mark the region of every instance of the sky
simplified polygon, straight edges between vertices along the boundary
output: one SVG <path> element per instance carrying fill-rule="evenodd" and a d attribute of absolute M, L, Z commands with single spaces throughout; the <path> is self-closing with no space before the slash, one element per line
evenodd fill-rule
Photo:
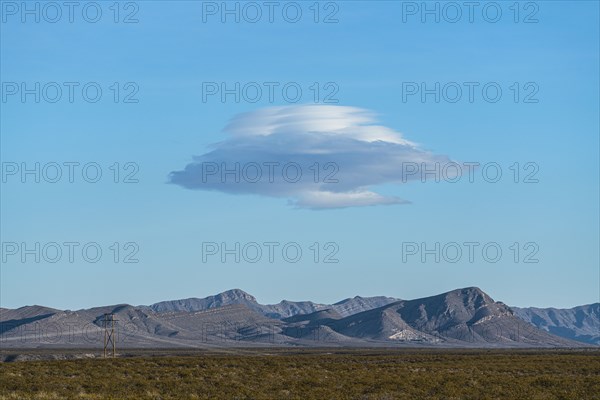
<path fill-rule="evenodd" d="M 206 296 L 234 288 L 245 290 L 265 304 L 287 299 L 331 303 L 348 297 L 382 295 L 411 299 L 477 285 L 495 299 L 514 306 L 571 307 L 600 301 L 599 216 L 599 5 L 595 1 L 480 2 L 471 9 L 462 2 L 405 2 L 383 1 L 214 2 L 186 1 L 76 2 L 72 9 L 60 2 L 2 2 L 0 31 L 1 222 L 0 307 L 14 308 L 35 303 L 66 310 L 116 303 L 149 304 L 164 300 Z"/>

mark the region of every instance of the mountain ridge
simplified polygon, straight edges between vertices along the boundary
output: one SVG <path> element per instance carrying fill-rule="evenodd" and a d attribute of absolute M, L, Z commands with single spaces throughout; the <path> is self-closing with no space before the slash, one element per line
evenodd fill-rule
<path fill-rule="evenodd" d="M 146 306 L 140 307 L 148 307 L 156 312 L 175 311 L 195 311 L 232 304 L 245 304 L 250 308 L 270 317 L 277 318 L 286 318 L 300 314 L 306 314 L 329 308 L 333 308 L 345 316 L 389 303 L 398 299 L 383 296 L 367 297 L 356 296 L 353 298 L 347 298 L 331 305 L 327 304 L 315 303 L 311 301 L 296 301 L 282 300 L 278 303 L 274 304 L 259 304 L 255 297 L 240 289 L 232 289 L 221 293 L 203 298 L 191 298 L 176 300 L 163 301 Z"/>
<path fill-rule="evenodd" d="M 0 309 L 0 338 L 5 347 L 93 347 L 102 342 L 104 313 L 114 313 L 119 331 L 119 347 L 200 347 L 204 348 L 250 346 L 432 346 L 455 347 L 574 347 L 597 344 L 584 340 L 587 336 L 569 334 L 565 338 L 559 329 L 539 328 L 519 316 L 528 314 L 520 309 L 515 310 L 503 303 L 495 301 L 478 287 L 467 287 L 418 299 L 402 300 L 384 296 L 368 297 L 354 296 L 329 305 L 305 301 L 296 302 L 285 300 L 273 305 L 262 305 L 250 294 L 240 289 L 233 289 L 208 297 L 164 301 L 145 306 L 118 304 L 73 311 L 53 309 L 41 306 L 27 306 L 12 310 Z M 563 317 L 562 322 L 577 324 L 583 329 L 594 329 L 596 325 L 584 318 L 594 318 L 598 314 L 581 312 L 571 317 Z"/>
<path fill-rule="evenodd" d="M 513 307 L 512 308 L 517 316 L 538 328 L 559 336 L 593 345 L 600 345 L 600 303 L 594 303 L 570 308 L 547 308 L 529 307 L 525 308 Z"/>

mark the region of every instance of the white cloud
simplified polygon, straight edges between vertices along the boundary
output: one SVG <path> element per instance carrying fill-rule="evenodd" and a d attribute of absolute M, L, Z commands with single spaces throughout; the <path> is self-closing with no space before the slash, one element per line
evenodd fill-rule
<path fill-rule="evenodd" d="M 400 134 L 384 126 L 370 125 L 374 120 L 374 115 L 367 110 L 354 107 L 310 105 L 294 106 L 271 107 L 240 115 L 234 118 L 224 130 L 235 137 L 248 136 L 267 136 L 280 133 L 319 133 L 342 136 L 370 142 L 379 140 L 392 143 L 407 144 L 412 144 L 403 139 Z"/>
<path fill-rule="evenodd" d="M 399 198 L 380 195 L 369 189 L 374 186 L 389 183 L 402 183 L 421 178 L 421 173 L 415 173 L 414 168 L 426 168 L 436 163 L 442 164 L 451 162 L 447 157 L 433 154 L 421 149 L 414 143 L 403 138 L 401 134 L 387 127 L 375 124 L 374 115 L 367 110 L 353 107 L 321 105 L 303 105 L 297 106 L 271 107 L 239 115 L 233 118 L 223 131 L 229 138 L 215 145 L 214 150 L 197 157 L 181 171 L 175 171 L 170 174 L 170 182 L 189 189 L 216 190 L 233 194 L 255 194 L 276 197 L 288 198 L 296 207 L 319 209 L 407 203 Z"/>

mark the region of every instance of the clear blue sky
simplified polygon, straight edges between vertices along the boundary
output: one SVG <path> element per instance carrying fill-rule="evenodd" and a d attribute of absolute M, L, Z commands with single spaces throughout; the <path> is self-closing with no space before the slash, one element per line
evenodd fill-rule
<path fill-rule="evenodd" d="M 147 304 L 162 300 L 204 296 L 239 287 L 266 303 L 287 299 L 331 302 L 355 295 L 385 295 L 408 299 L 473 285 L 510 305 L 570 307 L 599 301 L 599 9 L 596 1 L 520 3 L 517 24 L 511 3 L 501 3 L 502 16 L 493 24 L 494 10 L 475 9 L 471 24 L 466 7 L 456 24 L 449 22 L 455 11 L 442 8 L 439 22 L 406 3 L 387 1 L 320 2 L 317 24 L 312 1 L 300 3 L 303 15 L 297 24 L 285 20 L 280 2 L 270 24 L 266 7 L 258 24 L 243 21 L 256 15 L 248 8 L 237 24 L 232 15 L 224 22 L 200 1 L 138 1 L 134 6 L 121 3 L 117 24 L 111 2 L 101 2 L 102 17 L 92 24 L 75 8 L 71 24 L 66 7 L 57 23 L 50 23 L 55 11 L 40 5 L 40 22 L 16 9 L 22 2 L 2 2 L 1 36 L 1 155 L 5 177 L 1 197 L 3 260 L 0 273 L 0 306 L 9 308 L 32 304 L 74 309 L 112 303 Z M 304 190 L 258 189 L 254 191 L 190 190 L 179 184 L 169 184 L 171 171 L 181 171 L 197 157 L 216 149 L 230 157 L 237 141 L 222 129 L 241 112 L 260 126 L 275 126 L 277 121 L 262 118 L 261 110 L 284 105 L 300 125 L 313 121 L 302 106 L 314 105 L 312 83 L 320 85 L 319 105 L 333 86 L 338 103 L 318 110 L 335 114 L 342 110 L 370 110 L 374 123 L 400 134 L 423 151 L 461 162 L 499 163 L 504 176 L 496 183 L 485 182 L 477 169 L 475 182 L 394 182 L 386 178 L 367 188 L 381 198 L 406 200 L 411 203 L 337 208 L 303 207 Z M 202 242 L 233 243 L 297 242 L 304 251 L 300 262 L 290 263 L 277 254 L 273 264 L 264 256 L 256 263 L 211 257 L 202 261 Z M 245 83 L 296 82 L 304 96 L 292 105 L 276 87 L 273 103 L 265 93 L 255 102 L 202 96 L 207 82 Z M 9 174 L 14 165 L 33 167 L 37 161 L 49 171 L 54 162 L 99 163 L 103 174 L 98 183 L 84 182 L 77 168 L 73 184 L 64 176 L 57 184 Z M 423 243 L 432 248 L 436 244 L 481 242 L 471 263 L 465 253 L 455 264 L 403 253 L 407 243 Z M 472 103 L 465 90 L 457 103 L 416 95 L 402 98 L 411 82 L 428 84 L 478 82 Z M 375 144 L 372 155 L 340 166 L 340 186 L 364 174 L 370 183 L 381 168 L 394 167 Z M 56 263 L 34 261 L 34 254 L 21 261 L 22 242 L 31 248 L 40 245 L 78 241 L 73 263 L 65 253 Z M 324 263 L 325 249 L 315 264 L 310 245 L 336 242 L 338 263 Z M 96 264 L 82 260 L 81 247 L 88 242 L 98 243 L 104 254 Z M 482 259 L 481 245 L 497 242 L 504 254 L 496 264 Z M 123 263 L 123 258 L 136 247 L 122 248 L 115 263 L 111 243 L 136 243 L 138 263 Z M 80 89 L 90 81 L 102 88 L 102 98 L 94 104 L 83 99 Z M 481 87 L 490 81 L 502 88 L 502 98 L 493 104 L 482 97 Z M 341 138 L 320 145 L 332 150 L 331 162 L 343 159 Z M 523 183 L 528 161 L 536 164 L 538 183 Z M 40 81 L 40 103 L 30 94 L 21 99 L 22 82 L 32 89 Z M 137 183 L 123 183 L 124 175 L 135 170 L 125 163 L 135 162 Z M 520 168 L 519 183 L 514 183 L 511 167 L 517 161 Z M 69 101 L 66 82 L 75 82 L 73 103 Z M 119 162 L 120 183 L 113 183 L 114 163 Z M 535 250 L 537 263 L 523 263 L 525 256 Z M 62 86 L 62 96 L 53 104 L 55 85 Z M 289 134 L 280 147 L 287 152 L 292 147 Z M 118 103 L 113 100 L 115 81 L 120 86 Z M 521 247 L 517 263 L 514 259 L 514 241 Z M 244 153 L 248 160 L 265 160 L 254 153 Z M 138 103 L 122 102 L 131 92 Z M 514 102 L 515 81 L 519 87 L 519 102 Z M 129 14 L 137 23 L 122 23 Z M 338 23 L 322 23 L 328 15 Z"/>

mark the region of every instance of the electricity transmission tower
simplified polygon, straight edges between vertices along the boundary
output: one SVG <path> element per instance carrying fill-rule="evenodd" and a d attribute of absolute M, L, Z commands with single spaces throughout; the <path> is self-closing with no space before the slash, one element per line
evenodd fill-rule
<path fill-rule="evenodd" d="M 114 314 L 110 313 L 105 313 L 103 322 L 104 332 L 104 349 L 103 353 L 105 358 L 109 357 L 107 353 L 108 353 L 112 347 L 112 353 L 111 357 L 114 358 L 115 356 L 115 352 L 116 348 L 115 343 L 115 324 L 118 320 L 114 320 Z"/>

